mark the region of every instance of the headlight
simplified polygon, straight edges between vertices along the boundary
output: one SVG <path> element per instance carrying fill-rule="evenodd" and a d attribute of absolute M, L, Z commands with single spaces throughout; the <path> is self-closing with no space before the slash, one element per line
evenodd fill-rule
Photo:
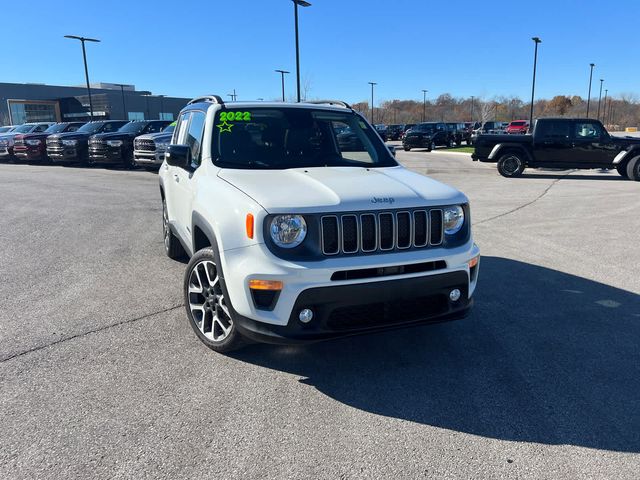
<path fill-rule="evenodd" d="M 164 151 L 168 148 L 166 147 L 170 144 L 167 142 L 163 142 L 161 143 L 156 143 L 156 150 L 159 151 Z"/>
<path fill-rule="evenodd" d="M 9 142 L 7 141 L 9 140 L 3 139 L 1 140 L 0 141 L 0 146 L 8 146 Z"/>
<path fill-rule="evenodd" d="M 68 146 L 75 146 L 78 144 L 78 140 L 63 140 L 62 143 L 63 145 Z"/>
<path fill-rule="evenodd" d="M 270 234 L 272 239 L 276 245 L 282 248 L 293 248 L 297 246 L 303 241 L 306 236 L 307 228 L 304 218 L 300 215 L 278 215 L 272 219 L 270 227 Z"/>
<path fill-rule="evenodd" d="M 461 206 L 457 205 L 456 206 L 452 206 L 444 208 L 444 230 L 446 235 L 453 235 L 460 231 L 464 223 L 464 212 Z"/>
<path fill-rule="evenodd" d="M 36 146 L 41 144 L 41 140 L 37 139 L 29 139 L 25 142 L 27 145 Z"/>
<path fill-rule="evenodd" d="M 122 140 L 107 140 L 107 145 L 111 147 L 118 147 L 122 146 L 123 142 Z"/>

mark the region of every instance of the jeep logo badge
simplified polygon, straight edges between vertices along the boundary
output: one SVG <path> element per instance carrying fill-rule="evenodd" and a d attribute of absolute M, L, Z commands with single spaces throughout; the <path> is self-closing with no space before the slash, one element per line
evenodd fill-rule
<path fill-rule="evenodd" d="M 374 197 L 370 200 L 372 204 L 385 203 L 392 205 L 395 201 L 396 200 L 392 197 Z"/>

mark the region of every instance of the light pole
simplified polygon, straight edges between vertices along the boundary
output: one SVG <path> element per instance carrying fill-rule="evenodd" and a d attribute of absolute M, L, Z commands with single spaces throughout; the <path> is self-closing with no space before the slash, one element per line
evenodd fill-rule
<path fill-rule="evenodd" d="M 87 63 L 86 56 L 85 46 L 85 42 L 94 42 L 98 43 L 101 41 L 97 39 L 82 37 L 80 36 L 68 35 L 63 36 L 66 38 L 79 40 L 81 42 L 82 48 L 83 57 L 85 73 L 86 82 L 88 94 L 90 111 L 90 118 L 93 122 L 93 110 L 91 92 L 89 80 Z"/>
<path fill-rule="evenodd" d="M 606 123 L 607 102 L 608 89 L 605 89 L 605 95 L 603 105 L 603 123 Z"/>
<path fill-rule="evenodd" d="M 532 88 L 530 111 L 529 124 L 531 129 L 533 125 L 534 96 L 535 94 L 535 86 L 537 63 L 537 58 L 538 44 L 542 42 L 539 37 L 531 37 L 535 44 L 534 57 L 533 73 Z"/>
<path fill-rule="evenodd" d="M 600 117 L 600 113 L 601 106 L 602 92 L 604 79 L 600 79 L 600 80 L 599 99 L 598 103 L 597 118 L 599 121 Z"/>
<path fill-rule="evenodd" d="M 121 95 L 123 110 L 123 119 L 127 118 L 127 114 L 125 101 L 124 88 L 125 85 L 123 84 L 113 84 L 120 87 L 121 91 Z"/>
<path fill-rule="evenodd" d="M 595 65 L 596 64 L 592 63 L 590 65 L 590 71 L 589 86 L 588 90 L 587 109 L 586 115 L 587 119 L 589 117 L 590 103 L 591 90 L 592 80 L 593 69 Z"/>
<path fill-rule="evenodd" d="M 284 75 L 290 73 L 289 71 L 279 70 L 275 70 L 275 72 L 279 72 L 281 74 L 282 94 L 282 101 L 285 102 L 285 90 Z"/>
<path fill-rule="evenodd" d="M 304 0 L 292 0 L 294 5 L 295 32 L 296 61 L 296 68 L 297 90 L 297 100 L 298 104 L 301 100 L 300 93 L 300 73 L 299 50 L 299 45 L 298 22 L 298 6 L 305 7 L 311 6 L 311 3 Z"/>
<path fill-rule="evenodd" d="M 374 85 L 378 85 L 377 84 L 376 82 L 368 82 L 371 86 L 371 124 L 374 124 Z"/>
<path fill-rule="evenodd" d="M 471 96 L 471 120 L 470 120 L 473 125 L 474 104 L 474 100 L 475 96 Z"/>
<path fill-rule="evenodd" d="M 422 90 L 423 94 L 423 107 L 422 122 L 425 122 L 426 114 L 426 93 L 429 91 L 424 89 Z"/>

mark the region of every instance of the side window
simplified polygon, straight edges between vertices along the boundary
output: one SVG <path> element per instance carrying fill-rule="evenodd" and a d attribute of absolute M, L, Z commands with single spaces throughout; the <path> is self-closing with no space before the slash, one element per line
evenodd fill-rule
<path fill-rule="evenodd" d="M 576 139 L 590 139 L 599 138 L 602 132 L 599 124 L 595 123 L 587 122 L 577 122 L 575 125 L 575 131 L 574 129 Z"/>
<path fill-rule="evenodd" d="M 186 112 L 181 114 L 178 121 L 178 125 L 177 125 L 172 139 L 172 143 L 175 144 L 182 145 L 186 144 L 186 134 L 189 122 L 190 112 Z"/>
<path fill-rule="evenodd" d="M 570 123 L 566 121 L 549 121 L 547 122 L 541 122 L 540 127 L 539 138 L 543 139 L 552 140 L 564 140 L 569 139 L 570 135 Z"/>
<path fill-rule="evenodd" d="M 353 129 L 346 123 L 338 121 L 331 122 L 340 155 L 343 159 L 368 163 L 372 163 L 375 161 L 365 147 L 365 144 L 369 144 L 362 129 Z"/>
<path fill-rule="evenodd" d="M 206 116 L 204 112 L 196 111 L 191 113 L 191 120 L 188 129 L 185 144 L 191 147 L 192 161 L 193 165 L 199 165 L 201 158 L 201 150 Z"/>

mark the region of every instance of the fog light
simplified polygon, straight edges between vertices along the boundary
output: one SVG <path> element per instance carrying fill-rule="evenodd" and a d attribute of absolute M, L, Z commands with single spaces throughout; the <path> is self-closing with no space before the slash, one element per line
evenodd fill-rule
<path fill-rule="evenodd" d="M 309 309 L 302 309 L 299 314 L 299 320 L 303 323 L 309 323 L 313 318 L 313 311 Z"/>
<path fill-rule="evenodd" d="M 458 301 L 461 297 L 461 291 L 458 289 L 454 289 L 449 293 L 449 297 L 452 302 L 454 302 Z"/>

